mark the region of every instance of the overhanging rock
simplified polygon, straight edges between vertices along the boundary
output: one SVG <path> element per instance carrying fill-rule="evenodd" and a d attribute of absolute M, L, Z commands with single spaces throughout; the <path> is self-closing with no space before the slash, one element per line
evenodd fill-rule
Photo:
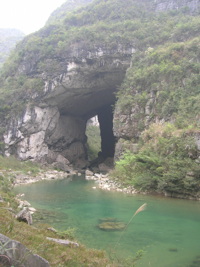
<path fill-rule="evenodd" d="M 100 112 L 100 110 L 112 105 L 115 101 L 115 93 L 118 86 L 120 86 L 124 78 L 126 70 L 129 67 L 131 56 L 134 51 L 132 48 L 126 50 L 121 47 L 116 51 L 99 51 L 91 53 L 82 54 L 76 55 L 76 58 L 71 55 L 70 59 L 66 60 L 64 69 L 62 62 L 62 68 L 57 70 L 58 75 L 48 75 L 47 71 L 36 75 L 43 77 L 44 85 L 42 92 L 35 92 L 30 95 L 30 101 L 20 116 L 13 117 L 8 126 L 6 134 L 4 135 L 5 147 L 5 152 L 6 156 L 15 155 L 23 160 L 31 159 L 35 161 L 46 162 L 59 165 L 60 163 L 67 168 L 66 166 L 71 164 L 79 168 L 83 168 L 87 166 L 87 156 L 86 145 L 87 139 L 85 135 L 86 124 L 87 120 Z M 26 62 L 23 67 L 25 74 L 31 70 L 26 69 Z"/>

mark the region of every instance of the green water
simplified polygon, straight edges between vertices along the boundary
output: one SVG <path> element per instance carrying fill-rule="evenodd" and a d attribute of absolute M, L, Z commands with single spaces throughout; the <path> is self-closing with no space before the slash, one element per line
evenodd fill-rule
<path fill-rule="evenodd" d="M 174 199 L 141 195 L 135 195 L 131 196 L 121 193 L 111 192 L 107 192 L 91 188 L 96 185 L 91 181 L 86 181 L 82 178 L 75 177 L 72 181 L 67 180 L 47 181 L 34 184 L 15 187 L 18 193 L 25 193 L 25 197 L 37 210 L 45 210 L 47 215 L 43 222 L 47 222 L 57 229 L 65 230 L 69 227 L 73 228 L 77 228 L 76 233 L 77 239 L 90 248 L 104 249 L 110 254 L 119 239 L 121 232 L 109 232 L 100 230 L 97 226 L 100 218 L 109 217 L 113 217 L 120 221 L 128 222 L 133 214 L 143 203 L 147 203 L 147 209 L 136 215 L 124 233 L 119 243 L 116 247 L 118 257 L 134 256 L 138 250 L 144 250 L 144 255 L 136 266 L 145 267 L 200 267 L 200 202 Z"/>

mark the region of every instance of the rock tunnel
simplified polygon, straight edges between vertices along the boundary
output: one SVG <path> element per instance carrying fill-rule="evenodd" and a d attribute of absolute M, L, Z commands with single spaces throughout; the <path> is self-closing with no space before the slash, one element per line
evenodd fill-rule
<path fill-rule="evenodd" d="M 113 157 L 115 152 L 115 138 L 113 132 L 113 107 L 115 103 L 115 96 L 117 88 L 120 86 L 124 79 L 127 68 L 129 67 L 132 50 L 129 50 L 125 55 L 124 51 L 111 56 L 103 56 L 95 55 L 92 60 L 87 58 L 85 59 L 67 62 L 65 68 L 60 74 L 53 77 L 45 76 L 44 94 L 39 99 L 38 95 L 34 104 L 27 105 L 23 113 L 22 117 L 16 119 L 11 122 L 7 132 L 4 137 L 7 155 L 14 155 L 23 160 L 30 159 L 34 161 L 46 162 L 64 170 L 68 170 L 68 166 L 72 166 L 81 169 L 88 167 L 87 148 L 87 138 L 85 134 L 87 121 L 97 114 L 99 122 L 101 137 L 101 156 L 105 159 L 109 157 Z"/>
<path fill-rule="evenodd" d="M 45 102 L 58 108 L 59 116 L 59 121 L 62 121 L 59 126 L 55 138 L 50 137 L 48 147 L 52 151 L 57 152 L 66 158 L 76 167 L 83 168 L 89 164 L 87 161 L 87 137 L 85 134 L 87 122 L 92 117 L 97 116 L 98 118 L 101 138 L 101 150 L 99 154 L 101 160 L 112 157 L 114 157 L 115 145 L 115 138 L 113 132 L 113 107 L 115 103 L 115 96 L 117 85 L 120 85 L 124 77 L 124 73 L 107 72 L 105 73 L 101 73 L 90 75 L 84 74 L 84 86 L 82 83 L 82 88 L 76 89 L 80 85 L 76 84 L 81 80 L 83 76 L 79 78 L 79 73 L 77 73 L 75 85 L 70 85 L 67 91 L 63 91 L 63 86 L 56 88 L 56 95 L 50 95 L 45 100 Z M 59 90 L 63 93 L 58 94 Z M 63 133 L 61 137 L 60 133 Z"/>

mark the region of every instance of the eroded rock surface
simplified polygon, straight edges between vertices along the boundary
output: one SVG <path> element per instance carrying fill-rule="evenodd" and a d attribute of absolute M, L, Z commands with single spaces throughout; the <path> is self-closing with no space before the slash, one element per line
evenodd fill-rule
<path fill-rule="evenodd" d="M 21 114 L 13 114 L 7 123 L 7 128 L 4 135 L 5 151 L 6 156 L 14 155 L 23 160 L 31 160 L 49 163 L 60 169 L 68 172 L 71 165 L 83 170 L 88 166 L 85 131 L 87 120 L 97 115 L 99 119 L 102 142 L 102 154 L 105 158 L 120 154 L 118 148 L 122 148 L 122 140 L 137 139 L 140 135 L 141 131 L 150 124 L 154 106 L 157 99 L 156 93 L 148 89 L 148 101 L 142 111 L 139 103 L 124 113 L 116 107 L 114 114 L 114 136 L 112 129 L 113 116 L 111 110 L 116 100 L 115 96 L 117 89 L 122 83 L 130 65 L 132 56 L 140 47 L 136 45 L 137 40 L 131 40 L 118 36 L 113 44 L 106 43 L 106 38 L 95 42 L 77 38 L 68 43 L 63 42 L 63 32 L 55 25 L 49 25 L 33 35 L 24 39 L 18 46 L 18 55 L 20 59 L 16 64 L 15 73 L 10 73 L 15 77 L 26 77 L 30 84 L 35 80 L 40 83 L 37 88 L 33 88 L 29 85 L 24 85 L 25 89 L 16 94 L 18 98 L 24 100 Z M 155 0 L 149 1 L 143 0 L 136 4 L 147 5 L 147 12 L 162 12 L 170 10 L 187 10 L 187 14 L 199 13 L 200 0 Z M 66 44 L 62 50 L 59 46 L 59 36 L 62 36 L 60 45 Z M 84 25 L 83 21 L 78 25 L 69 23 L 72 27 Z M 52 35 L 59 31 L 58 40 Z M 144 121 L 140 119 L 141 112 L 145 117 Z M 116 139 L 121 141 L 118 143 L 115 150 Z M 46 49 L 52 51 L 46 54 Z M 93 2 L 89 0 L 85 2 Z M 145 46 L 150 44 L 142 44 Z"/>
<path fill-rule="evenodd" d="M 115 99 L 114 93 L 123 80 L 127 69 L 130 63 L 130 59 L 133 51 L 131 48 L 126 50 L 121 47 L 116 51 L 105 51 L 102 49 L 92 53 L 88 50 L 76 55 L 80 61 L 73 61 L 74 52 L 72 51 L 72 58 L 65 61 L 65 71 L 63 67 L 59 70 L 60 74 L 55 77 L 50 76 L 46 73 L 40 73 L 44 80 L 44 87 L 42 93 L 30 96 L 35 99 L 34 104 L 26 106 L 22 115 L 12 119 L 7 127 L 7 131 L 4 136 L 5 148 L 5 154 L 8 156 L 13 154 L 23 160 L 31 159 L 31 160 L 50 163 L 63 170 L 67 171 L 71 163 L 77 168 L 85 168 L 87 165 L 87 156 L 86 145 L 87 139 L 85 135 L 85 131 L 87 120 L 93 116 L 104 114 L 104 118 L 111 117 L 110 127 L 107 126 L 101 118 L 100 128 L 102 123 L 102 134 L 106 133 L 108 128 L 111 133 L 111 138 L 114 138 L 112 132 L 112 118 L 109 106 L 114 103 Z M 32 70 L 29 65 L 24 62 L 23 72 L 31 74 Z M 112 149 L 111 153 L 114 154 L 114 142 L 110 140 L 110 145 Z M 103 147 L 107 146 L 106 138 L 102 137 Z M 110 149 L 103 148 L 103 153 L 108 154 Z"/>

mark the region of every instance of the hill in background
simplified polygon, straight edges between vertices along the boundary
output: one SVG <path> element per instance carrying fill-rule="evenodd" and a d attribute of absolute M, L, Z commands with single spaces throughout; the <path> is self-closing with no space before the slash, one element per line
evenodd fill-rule
<path fill-rule="evenodd" d="M 23 39 L 23 38 L 25 35 L 24 33 L 17 29 L 4 28 L 0 28 L 0 66 L 1 68 L 3 64 L 9 55 L 11 50 L 15 48 L 17 42 L 18 42 Z"/>

